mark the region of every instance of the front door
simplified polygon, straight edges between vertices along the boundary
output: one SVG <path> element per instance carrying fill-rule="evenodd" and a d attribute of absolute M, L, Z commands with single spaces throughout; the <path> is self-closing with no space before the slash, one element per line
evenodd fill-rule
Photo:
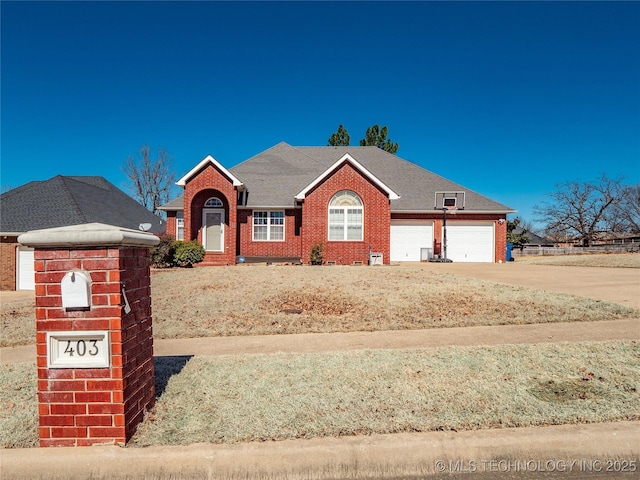
<path fill-rule="evenodd" d="M 205 209 L 203 212 L 203 244 L 206 251 L 215 251 L 220 252 L 224 250 L 224 210 Z"/>

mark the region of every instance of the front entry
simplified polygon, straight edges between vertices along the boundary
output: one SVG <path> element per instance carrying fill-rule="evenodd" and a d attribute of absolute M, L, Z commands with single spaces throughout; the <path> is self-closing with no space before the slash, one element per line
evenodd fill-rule
<path fill-rule="evenodd" d="M 216 209 L 205 209 L 203 212 L 203 245 L 206 251 L 220 252 L 224 251 L 224 210 Z"/>

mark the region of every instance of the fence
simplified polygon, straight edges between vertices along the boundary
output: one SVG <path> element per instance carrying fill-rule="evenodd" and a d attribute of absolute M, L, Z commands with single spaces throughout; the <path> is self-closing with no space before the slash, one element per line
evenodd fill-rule
<path fill-rule="evenodd" d="M 522 256 L 549 255 L 571 255 L 597 253 L 619 253 L 640 252 L 640 243 L 636 242 L 635 243 L 602 245 L 587 247 L 544 247 L 528 246 L 521 250 L 520 248 L 513 248 L 512 253 L 513 257 Z"/>

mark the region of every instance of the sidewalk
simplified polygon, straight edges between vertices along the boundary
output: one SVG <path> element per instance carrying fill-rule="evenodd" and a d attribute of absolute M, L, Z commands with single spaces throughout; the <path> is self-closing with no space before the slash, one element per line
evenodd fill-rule
<path fill-rule="evenodd" d="M 369 349 L 430 348 L 448 346 L 472 346 L 510 344 L 619 340 L 627 339 L 640 340 L 640 318 L 608 321 L 556 323 L 521 325 L 462 327 L 435 329 L 339 333 L 320 333 L 193 338 L 187 339 L 154 339 L 154 356 L 210 356 L 267 353 L 305 353 Z M 35 361 L 35 345 L 0 348 L 0 363 L 5 364 Z"/>

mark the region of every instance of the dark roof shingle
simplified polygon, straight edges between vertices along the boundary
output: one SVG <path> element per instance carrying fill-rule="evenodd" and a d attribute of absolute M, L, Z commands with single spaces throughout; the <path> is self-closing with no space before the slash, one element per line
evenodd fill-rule
<path fill-rule="evenodd" d="M 98 176 L 57 176 L 45 181 L 34 181 L 0 195 L 0 233 L 21 233 L 32 230 L 50 228 L 96 222 L 133 229 L 138 229 L 141 223 L 152 223 L 151 233 L 161 233 L 165 231 L 165 222 L 105 179 Z"/>

